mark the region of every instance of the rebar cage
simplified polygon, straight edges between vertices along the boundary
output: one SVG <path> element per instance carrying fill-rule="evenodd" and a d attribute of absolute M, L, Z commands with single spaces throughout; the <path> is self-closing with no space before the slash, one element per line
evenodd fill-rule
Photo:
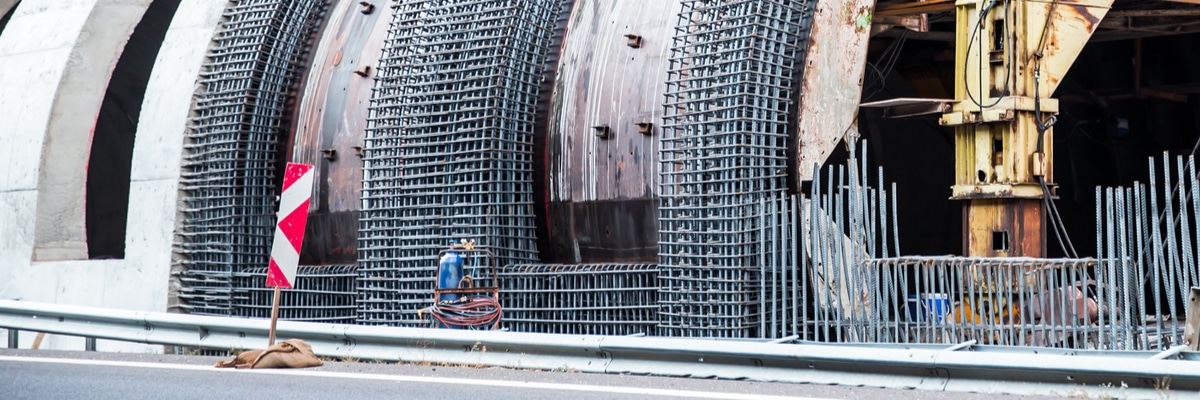
<path fill-rule="evenodd" d="M 364 145 L 362 202 L 359 231 L 360 297 L 359 322 L 367 324 L 423 325 L 428 322 L 417 314 L 434 288 L 437 252 L 449 242 L 467 238 L 492 251 L 502 265 L 537 261 L 536 236 L 533 209 L 533 126 L 542 73 L 561 5 L 557 2 L 526 0 L 417 0 L 393 4 L 393 18 L 379 66 Z"/>
<path fill-rule="evenodd" d="M 301 62 L 326 3 L 322 0 L 237 0 L 225 11 L 224 20 L 217 31 L 201 74 L 190 126 L 184 137 L 184 153 L 180 182 L 182 219 L 175 242 L 182 269 L 179 273 L 181 307 L 194 314 L 236 315 L 233 299 L 235 274 L 266 266 L 274 233 L 277 188 L 276 173 L 280 142 L 287 139 L 284 123 L 289 100 L 296 86 Z"/>
<path fill-rule="evenodd" d="M 666 85 L 664 123 L 660 154 L 659 263 L 661 336 L 754 337 L 762 326 L 760 254 L 766 253 L 756 225 L 762 210 L 759 203 L 787 197 L 788 130 L 796 66 L 803 66 L 804 47 L 813 10 L 808 1 L 736 0 L 684 0 L 672 46 Z"/>

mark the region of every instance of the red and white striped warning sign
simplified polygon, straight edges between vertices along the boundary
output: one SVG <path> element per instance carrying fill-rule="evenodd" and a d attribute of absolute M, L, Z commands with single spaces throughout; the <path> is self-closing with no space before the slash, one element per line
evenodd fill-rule
<path fill-rule="evenodd" d="M 285 172 L 283 186 L 278 214 L 278 222 L 275 234 L 266 283 L 270 287 L 292 288 L 297 270 L 313 184 L 313 166 L 288 162 Z"/>

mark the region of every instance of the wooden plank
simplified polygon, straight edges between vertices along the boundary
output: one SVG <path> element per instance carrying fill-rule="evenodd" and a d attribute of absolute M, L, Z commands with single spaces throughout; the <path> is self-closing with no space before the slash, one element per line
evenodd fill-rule
<path fill-rule="evenodd" d="M 925 1 L 915 1 L 906 3 L 892 4 L 882 6 L 876 9 L 875 14 L 881 16 L 898 16 L 911 15 L 942 12 L 954 10 L 955 4 L 955 0 L 929 0 Z"/>
<path fill-rule="evenodd" d="M 1137 18 L 1160 17 L 1173 17 L 1196 16 L 1200 16 L 1200 9 L 1149 9 L 1145 10 L 1115 10 L 1109 12 L 1107 18 Z"/>
<path fill-rule="evenodd" d="M 1186 316 L 1185 325 L 1185 338 L 1189 344 L 1189 350 L 1194 351 L 1200 350 L 1200 287 L 1192 287 L 1190 290 L 1189 303 Z"/>
<path fill-rule="evenodd" d="M 911 105 L 929 105 L 945 103 L 954 101 L 953 99 L 919 98 L 901 97 L 903 98 L 896 98 L 871 102 L 867 103 L 862 103 L 859 107 L 870 108 L 881 108 L 902 106 Z"/>
<path fill-rule="evenodd" d="M 41 344 L 44 339 L 46 334 L 43 332 L 38 332 L 33 343 L 31 347 L 31 349 L 35 350 L 39 349 Z"/>
<path fill-rule="evenodd" d="M 1094 43 L 1121 40 L 1129 40 L 1141 38 L 1146 38 L 1185 35 L 1200 32 L 1200 26 L 1181 26 L 1176 29 L 1153 30 L 1149 29 L 1123 30 L 1102 30 L 1093 35 L 1089 42 Z"/>

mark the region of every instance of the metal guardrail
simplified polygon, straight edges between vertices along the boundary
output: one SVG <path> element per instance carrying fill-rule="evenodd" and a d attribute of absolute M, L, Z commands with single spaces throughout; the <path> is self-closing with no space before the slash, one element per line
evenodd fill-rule
<path fill-rule="evenodd" d="M 278 337 L 306 339 L 319 356 L 426 363 L 435 363 L 608 373 L 621 373 L 788 382 L 1020 394 L 1063 395 L 1118 395 L 1123 398 L 1156 398 L 1165 391 L 1199 390 L 1200 384 L 1200 353 L 1184 352 L 1180 345 L 1166 352 L 1120 352 L 980 346 L 970 342 L 952 346 L 918 345 L 849 345 L 796 343 L 730 340 L 690 339 L 644 337 L 564 335 L 327 324 L 279 321 Z M 268 322 L 264 320 L 118 310 L 6 300 L 0 300 L 0 328 L 14 329 L 144 343 L 222 349 L 263 348 L 267 340 Z"/>

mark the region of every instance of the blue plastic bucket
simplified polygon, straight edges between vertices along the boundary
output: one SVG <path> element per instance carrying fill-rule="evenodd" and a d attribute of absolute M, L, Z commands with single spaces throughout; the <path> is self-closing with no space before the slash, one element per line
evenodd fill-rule
<path fill-rule="evenodd" d="M 944 323 L 946 315 L 948 315 L 950 310 L 950 303 L 947 295 L 942 293 L 929 293 L 921 296 L 925 320 L 934 323 Z"/>
<path fill-rule="evenodd" d="M 923 315 L 918 298 L 918 295 L 914 294 L 908 295 L 905 308 L 908 319 L 911 322 L 920 322 L 924 321 Z"/>
<path fill-rule="evenodd" d="M 914 322 L 922 322 L 941 323 L 945 322 L 945 316 L 950 312 L 950 306 L 948 295 L 941 293 L 926 293 L 921 295 L 913 294 L 908 295 L 906 303 L 906 313 L 909 321 Z"/>

